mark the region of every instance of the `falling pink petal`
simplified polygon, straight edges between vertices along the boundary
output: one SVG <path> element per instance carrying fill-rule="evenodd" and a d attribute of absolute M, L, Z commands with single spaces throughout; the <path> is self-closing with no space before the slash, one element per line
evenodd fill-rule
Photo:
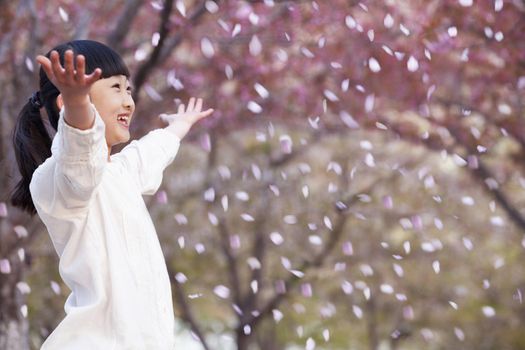
<path fill-rule="evenodd" d="M 284 281 L 282 280 L 278 280 L 276 281 L 275 282 L 275 289 L 278 294 L 282 294 L 286 293 L 286 286 Z"/>
<path fill-rule="evenodd" d="M 353 247 L 351 242 L 349 241 L 345 241 L 342 246 L 343 250 L 343 254 L 347 256 L 352 256 L 353 254 Z"/>
<path fill-rule="evenodd" d="M 28 232 L 26 228 L 24 226 L 20 225 L 15 225 L 13 229 L 17 235 L 18 238 L 23 238 L 28 236 Z"/>
<path fill-rule="evenodd" d="M 158 192 L 156 196 L 157 202 L 157 203 L 162 204 L 166 204 L 168 201 L 168 199 L 166 191 L 162 190 Z"/>
<path fill-rule="evenodd" d="M 229 297 L 230 291 L 226 286 L 222 285 L 217 285 L 219 286 L 214 287 L 214 293 L 219 297 L 223 299 L 225 299 Z"/>
<path fill-rule="evenodd" d="M 0 259 L 0 273 L 5 274 L 9 274 L 11 271 L 11 266 L 9 260 L 5 259 Z"/>
<path fill-rule="evenodd" d="M 393 207 L 393 201 L 392 196 L 388 195 L 387 196 L 383 196 L 382 203 L 383 201 L 383 206 L 388 209 L 392 209 Z"/>
<path fill-rule="evenodd" d="M 280 143 L 282 152 L 286 154 L 290 154 L 292 151 L 292 140 L 290 136 L 288 135 L 281 135 L 280 138 Z"/>
<path fill-rule="evenodd" d="M 237 234 L 235 234 L 230 236 L 230 245 L 231 249 L 236 250 L 240 248 L 241 247 L 241 243 L 240 236 Z"/>
<path fill-rule="evenodd" d="M 69 20 L 69 16 L 67 12 L 61 7 L 59 7 L 59 15 L 63 22 L 68 22 Z"/>
<path fill-rule="evenodd" d="M 211 150 L 211 142 L 210 135 L 207 133 L 206 133 L 202 135 L 200 139 L 200 144 L 203 149 L 208 152 L 212 151 Z"/>
<path fill-rule="evenodd" d="M 414 319 L 414 311 L 412 307 L 413 306 L 405 306 L 403 309 L 403 317 L 406 319 L 410 320 Z"/>
<path fill-rule="evenodd" d="M 61 288 L 59 284 L 55 281 L 50 281 L 50 285 L 55 295 L 60 295 L 61 293 Z"/>
<path fill-rule="evenodd" d="M 313 291 L 312 293 L 312 288 L 310 283 L 305 283 L 301 285 L 301 294 L 306 297 L 312 297 Z"/>
<path fill-rule="evenodd" d="M 274 309 L 272 311 L 273 320 L 274 319 L 277 324 L 283 317 L 283 313 L 280 310 Z"/>
<path fill-rule="evenodd" d="M 0 202 L 0 217 L 6 217 L 8 216 L 7 207 L 5 202 Z"/>

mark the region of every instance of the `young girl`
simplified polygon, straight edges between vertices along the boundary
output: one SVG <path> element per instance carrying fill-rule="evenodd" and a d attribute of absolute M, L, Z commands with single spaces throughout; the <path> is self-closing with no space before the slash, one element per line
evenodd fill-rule
<path fill-rule="evenodd" d="M 16 157 L 22 177 L 11 198 L 12 204 L 40 217 L 46 226 L 59 259 L 59 273 L 71 292 L 65 303 L 66 316 L 44 342 L 42 350 L 117 350 L 174 349 L 174 320 L 170 280 L 156 231 L 141 195 L 153 195 L 161 185 L 163 171 L 175 158 L 181 141 L 193 124 L 212 113 L 213 109 L 202 111 L 202 99 L 190 98 L 186 111 L 181 104 L 177 114 L 160 116 L 170 125 L 151 131 L 141 139 L 133 141 L 118 153 L 111 155 L 111 147 L 130 140 L 129 126 L 135 108 L 128 79 L 130 75 L 125 63 L 115 51 L 97 41 L 77 40 L 57 46 L 45 56 L 37 56 L 40 66 L 40 90 L 34 94 L 20 112 L 13 137 Z M 43 124 L 40 113 L 43 106 L 56 133 L 52 142 Z"/>

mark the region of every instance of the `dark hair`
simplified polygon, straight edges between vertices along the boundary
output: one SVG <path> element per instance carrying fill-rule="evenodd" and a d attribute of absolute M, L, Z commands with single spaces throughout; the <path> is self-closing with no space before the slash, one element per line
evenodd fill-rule
<path fill-rule="evenodd" d="M 22 178 L 17 184 L 11 194 L 10 201 L 12 205 L 18 207 L 32 215 L 36 213 L 29 189 L 32 176 L 37 167 L 51 156 L 51 138 L 44 125 L 40 112 L 41 107 L 45 108 L 51 126 L 57 131 L 59 115 L 59 110 L 56 104 L 56 99 L 60 92 L 48 78 L 44 70 L 40 67 L 39 76 L 39 91 L 30 98 L 23 107 L 18 116 L 12 138 L 17 164 Z M 107 78 L 116 75 L 124 75 L 129 78 L 130 74 L 126 65 L 118 53 L 102 43 L 91 40 L 75 40 L 57 46 L 44 55 L 49 58 L 51 51 L 56 50 L 59 54 L 61 64 L 64 65 L 64 53 L 69 49 L 73 50 L 75 56 L 81 53 L 85 58 L 86 74 L 91 74 L 97 67 L 102 70 L 102 78 Z"/>

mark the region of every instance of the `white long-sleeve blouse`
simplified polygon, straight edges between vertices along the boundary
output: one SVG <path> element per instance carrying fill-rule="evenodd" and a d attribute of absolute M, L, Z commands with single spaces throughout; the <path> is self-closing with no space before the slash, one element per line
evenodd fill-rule
<path fill-rule="evenodd" d="M 38 214 L 45 225 L 59 259 L 59 274 L 71 291 L 64 305 L 66 316 L 46 339 L 40 350 L 117 350 L 174 349 L 175 335 L 171 286 L 163 254 L 156 231 L 142 196 L 155 194 L 161 183 L 163 171 L 175 158 L 181 141 L 175 134 L 162 128 L 153 130 L 140 139 L 133 141 L 108 160 L 108 148 L 105 138 L 105 125 L 94 105 L 91 105 L 95 113 L 94 125 L 89 129 L 81 130 L 68 125 L 63 118 L 64 108 L 60 113 L 57 131 L 52 143 L 52 156 L 37 168 L 30 183 L 30 192 Z"/>

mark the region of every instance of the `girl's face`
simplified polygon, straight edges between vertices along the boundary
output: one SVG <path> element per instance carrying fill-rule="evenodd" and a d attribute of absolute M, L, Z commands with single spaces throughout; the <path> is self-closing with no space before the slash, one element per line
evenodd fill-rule
<path fill-rule="evenodd" d="M 122 75 L 117 75 L 107 78 L 98 80 L 91 86 L 90 93 L 90 98 L 105 123 L 105 135 L 108 148 L 118 144 L 127 142 L 130 138 L 129 127 L 135 109 L 135 105 L 132 97 L 130 84 L 126 76 Z"/>

